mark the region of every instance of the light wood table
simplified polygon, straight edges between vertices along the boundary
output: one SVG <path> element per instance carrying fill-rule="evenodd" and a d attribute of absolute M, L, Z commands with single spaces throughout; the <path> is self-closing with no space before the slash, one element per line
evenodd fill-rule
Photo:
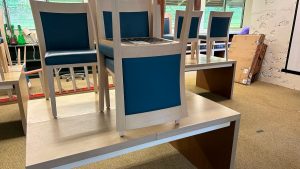
<path fill-rule="evenodd" d="M 236 65 L 236 61 L 232 60 L 228 60 L 227 62 L 225 58 L 215 57 L 212 56 L 208 61 L 206 55 L 199 55 L 199 59 L 193 58 L 193 60 L 190 56 L 186 56 L 186 69 L 185 67 L 186 72 L 191 71 L 197 71 L 196 84 L 196 86 L 210 91 L 210 92 L 223 96 L 227 98 L 232 98 L 234 83 L 235 71 Z"/>
<path fill-rule="evenodd" d="M 8 88 L 11 86 L 12 89 L 16 89 L 15 90 L 17 97 L 17 101 L 21 118 L 23 128 L 25 135 L 26 133 L 26 122 L 27 106 L 28 100 L 29 98 L 27 84 L 25 74 L 22 73 L 23 67 L 22 65 L 18 65 L 14 66 L 9 66 L 9 71 L 6 73 L 4 73 L 4 78 L 0 78 L 0 87 Z"/>
<path fill-rule="evenodd" d="M 187 92 L 186 97 L 189 116 L 181 120 L 179 125 L 171 123 L 127 131 L 124 137 L 120 137 L 116 129 L 116 115 L 113 107 L 108 111 L 104 113 L 98 113 L 97 98 L 93 93 L 87 93 L 57 97 L 57 107 L 60 113 L 58 119 L 53 119 L 51 112 L 50 103 L 44 99 L 32 100 L 29 101 L 28 109 L 26 147 L 26 168 L 30 169 L 43 168 L 43 169 L 56 167 L 61 168 L 71 168 L 110 158 L 138 150 L 169 142 L 194 165 L 199 168 L 206 169 L 233 169 L 235 160 L 236 148 L 239 128 L 240 114 L 237 112 L 195 94 Z M 111 90 L 111 97 L 114 98 L 114 90 Z M 115 100 L 111 99 L 112 105 L 115 106 Z"/>

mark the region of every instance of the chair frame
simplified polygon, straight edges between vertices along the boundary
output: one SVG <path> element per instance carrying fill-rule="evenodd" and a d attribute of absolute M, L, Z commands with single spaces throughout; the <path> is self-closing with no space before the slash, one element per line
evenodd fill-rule
<path fill-rule="evenodd" d="M 4 19 L 3 12 L 0 8 L 0 32 L 2 36 L 3 40 L 3 43 L 0 44 L 0 51 L 1 49 L 0 58 L 0 76 L 1 80 L 4 80 L 4 73 L 5 73 L 9 72 L 9 66 L 13 66 L 9 50 L 8 45 L 6 38 L 6 35 L 4 25 Z M 13 86 L 9 85 L 4 85 L 6 86 L 0 86 L 0 90 L 7 90 L 8 96 L 11 101 L 13 98 L 13 90 L 14 90 Z"/>
<path fill-rule="evenodd" d="M 230 25 L 232 18 L 233 12 L 215 12 L 214 11 L 210 12 L 210 13 L 208 26 L 206 39 L 200 39 L 200 41 L 206 41 L 207 51 L 207 57 L 211 58 L 212 50 L 215 41 L 224 41 L 225 43 L 225 57 L 227 61 L 228 59 L 228 51 L 229 33 Z M 228 35 L 225 37 L 210 37 L 211 30 L 211 26 L 213 17 L 223 17 L 230 18 L 228 28 L 226 35 Z"/>
<path fill-rule="evenodd" d="M 90 8 L 92 8 L 96 11 L 96 15 L 95 17 L 97 21 L 97 29 L 98 43 L 100 44 L 104 44 L 109 46 L 113 46 L 113 42 L 108 40 L 106 40 L 105 28 L 103 18 L 103 12 L 106 11 L 112 11 L 112 3 L 111 1 L 103 0 L 92 0 L 90 1 L 89 2 Z M 100 70 L 101 78 L 99 82 L 99 93 L 104 93 L 106 94 L 101 94 L 100 110 L 104 112 L 104 98 L 107 109 L 110 109 L 110 100 L 108 80 L 108 74 L 112 75 L 113 79 L 114 83 L 115 82 L 114 73 L 110 71 L 111 70 L 105 68 L 105 62 L 104 57 L 100 52 Z M 143 3 L 142 9 L 138 10 L 141 11 L 148 11 L 149 30 L 149 34 L 153 37 L 161 38 L 161 33 L 160 8 L 157 4 L 153 4 L 149 2 L 145 3 Z M 125 12 L 130 10 L 133 4 L 137 3 L 133 3 L 129 5 L 125 3 Z M 135 8 L 141 7 L 142 6 L 135 6 Z M 94 9 L 93 6 L 96 6 L 96 9 Z M 146 1 L 150 1 L 148 0 L 143 0 Z"/>
<path fill-rule="evenodd" d="M 121 44 L 120 22 L 119 13 L 125 11 L 132 12 L 150 10 L 149 7 L 154 4 L 148 5 L 147 1 L 151 2 L 151 0 L 134 0 L 110 0 L 111 4 L 113 24 L 113 42 L 107 43 L 107 44 L 112 46 L 114 50 L 114 73 L 110 71 L 114 76 L 115 81 L 116 113 L 116 117 L 117 129 L 122 137 L 124 134 L 125 130 L 145 127 L 171 121 L 177 121 L 187 116 L 185 96 L 185 86 L 184 82 L 185 62 L 186 48 L 188 32 L 184 26 L 181 33 L 181 38 L 179 41 L 175 41 L 165 44 L 154 44 L 142 46 L 129 45 Z M 131 115 L 125 115 L 125 107 L 123 82 L 122 63 L 122 59 L 127 58 L 141 58 L 151 56 L 171 55 L 172 54 L 181 54 L 180 79 L 180 89 L 181 105 L 175 107 L 158 110 L 150 112 Z M 98 21 L 103 20 L 102 12 L 99 8 L 97 11 Z M 102 40 L 104 33 L 102 32 L 99 37 L 100 43 L 104 43 L 108 41 Z M 192 10 L 193 4 L 189 0 L 187 9 Z M 190 19 L 184 19 L 183 25 L 189 25 Z M 97 8 L 101 7 L 105 9 L 106 7 L 97 1 Z M 100 30 L 104 31 L 103 21 L 99 25 Z M 191 13 L 187 12 L 184 18 L 191 18 Z M 150 17 L 148 21 L 152 21 Z"/>
<path fill-rule="evenodd" d="M 12 62 L 8 47 L 8 43 L 7 43 L 4 25 L 4 21 L 3 12 L 0 8 L 0 32 L 2 36 L 3 40 L 3 43 L 0 44 L 1 51 L 0 64 L 0 68 L 2 73 L 4 73 L 8 72 L 8 66 L 12 66 Z"/>
<path fill-rule="evenodd" d="M 188 38 L 188 42 L 191 43 L 191 55 L 193 59 L 196 52 L 196 58 L 199 58 L 199 40 L 198 36 L 200 29 L 200 25 L 203 13 L 203 11 L 195 11 L 195 10 L 191 12 L 191 17 L 199 17 L 199 19 L 197 31 L 197 37 L 195 38 Z M 182 16 L 183 18 L 185 11 L 180 10 L 176 10 L 175 26 L 174 31 L 174 40 L 178 40 L 177 36 L 178 26 L 179 17 Z"/>
<path fill-rule="evenodd" d="M 99 55 L 98 44 L 96 36 L 96 29 L 94 25 L 94 22 L 92 14 L 88 4 L 86 3 L 55 3 L 43 2 L 34 0 L 30 0 L 30 2 L 36 27 L 39 46 L 41 58 L 42 68 L 44 72 L 44 85 L 46 89 L 50 89 L 45 91 L 46 99 L 48 99 L 50 94 L 52 112 L 55 119 L 57 117 L 57 113 L 54 82 L 53 71 L 54 69 L 63 68 L 77 67 L 92 66 L 94 78 L 96 75 L 96 65 L 99 71 L 100 67 L 99 62 Z M 41 18 L 40 16 L 40 12 L 66 13 L 87 13 L 88 30 L 89 36 L 89 45 L 91 50 L 96 50 L 98 62 L 86 63 L 71 64 L 59 65 L 46 65 L 45 62 L 46 47 L 44 35 Z M 96 42 L 96 49 L 95 48 L 95 40 Z M 94 87 L 97 88 L 97 86 Z"/>

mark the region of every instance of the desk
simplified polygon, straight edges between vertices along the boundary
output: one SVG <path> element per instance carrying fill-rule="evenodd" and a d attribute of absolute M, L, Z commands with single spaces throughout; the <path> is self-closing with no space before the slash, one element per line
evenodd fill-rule
<path fill-rule="evenodd" d="M 0 87 L 2 86 L 7 87 L 12 86 L 10 87 L 14 88 L 17 96 L 17 100 L 18 104 L 24 132 L 26 135 L 26 120 L 27 108 L 28 98 L 29 100 L 27 84 L 25 74 L 22 73 L 23 67 L 22 65 L 18 65 L 16 66 L 9 66 L 9 71 L 6 73 L 4 73 L 4 77 L 2 80 L 0 77 Z"/>
<path fill-rule="evenodd" d="M 186 95 L 188 111 L 189 116 L 181 120 L 179 125 L 175 126 L 173 122 L 155 126 L 127 131 L 124 138 L 119 137 L 115 124 L 116 120 L 114 107 L 104 113 L 97 113 L 97 97 L 92 93 L 87 93 L 57 97 L 57 106 L 63 117 L 56 120 L 52 117 L 49 101 L 44 99 L 30 100 L 28 108 L 26 147 L 26 169 L 59 167 L 60 168 L 71 168 L 110 158 L 138 150 L 169 142 L 174 147 L 198 168 L 207 169 L 233 169 L 235 160 L 236 148 L 239 128 L 240 114 L 237 112 L 214 102 L 187 91 Z M 114 91 L 111 91 L 111 105 L 115 106 Z"/>
<path fill-rule="evenodd" d="M 196 84 L 196 86 L 210 91 L 213 93 L 223 96 L 230 99 L 232 97 L 234 84 L 236 61 L 232 60 L 225 61 L 227 60 L 225 58 L 213 57 L 209 60 L 208 61 L 206 55 L 199 55 L 199 58 L 192 58 L 189 56 L 186 57 L 186 65 L 185 70 L 186 72 L 191 71 L 197 71 Z"/>

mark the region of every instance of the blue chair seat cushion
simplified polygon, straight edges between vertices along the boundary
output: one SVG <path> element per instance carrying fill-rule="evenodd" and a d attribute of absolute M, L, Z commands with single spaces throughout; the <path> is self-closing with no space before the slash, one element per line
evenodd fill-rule
<path fill-rule="evenodd" d="M 174 34 L 167 34 L 163 35 L 163 38 L 165 39 L 174 40 Z"/>
<path fill-rule="evenodd" d="M 46 52 L 45 57 L 45 64 L 48 65 L 60 65 L 71 64 L 88 63 L 97 62 L 97 55 L 96 50 L 80 50 L 76 51 L 52 51 Z"/>
<path fill-rule="evenodd" d="M 107 68 L 114 73 L 114 60 L 108 57 L 105 57 L 105 62 L 106 68 Z"/>
<path fill-rule="evenodd" d="M 100 44 L 99 47 L 99 52 L 106 57 L 108 57 L 112 59 L 114 59 L 114 56 L 113 47 L 103 44 Z"/>

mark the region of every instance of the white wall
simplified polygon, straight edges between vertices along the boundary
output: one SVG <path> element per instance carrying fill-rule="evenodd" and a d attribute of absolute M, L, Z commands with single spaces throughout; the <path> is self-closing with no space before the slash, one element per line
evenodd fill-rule
<path fill-rule="evenodd" d="M 244 15 L 243 22 L 243 26 L 250 26 L 251 24 L 251 16 L 252 8 L 253 0 L 246 0 L 245 4 Z"/>
<path fill-rule="evenodd" d="M 260 77 L 260 80 L 263 81 L 294 89 L 300 90 L 300 76 L 281 72 L 281 69 L 285 67 L 290 38 L 292 27 L 296 4 L 296 0 L 253 0 L 251 16 L 251 33 L 261 33 L 266 35 L 266 39 L 265 43 L 269 46 L 264 60 Z"/>

